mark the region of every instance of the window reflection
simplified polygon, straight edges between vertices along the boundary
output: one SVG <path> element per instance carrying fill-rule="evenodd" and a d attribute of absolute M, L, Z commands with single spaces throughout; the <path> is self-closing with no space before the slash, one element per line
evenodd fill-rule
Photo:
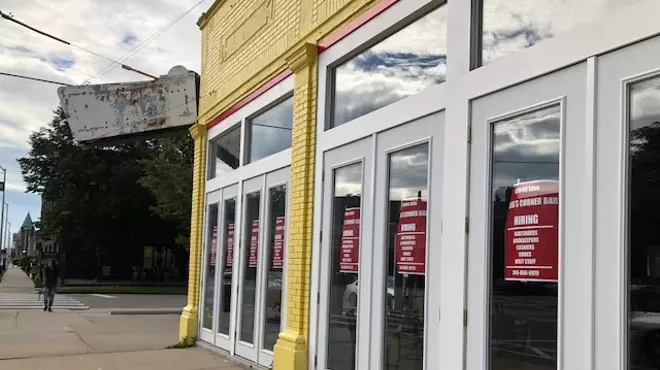
<path fill-rule="evenodd" d="M 218 213 L 219 209 L 218 204 L 211 204 L 208 209 L 207 243 L 206 244 L 206 264 L 205 279 L 204 302 L 202 322 L 204 328 L 211 330 L 213 325 L 213 308 L 215 285 L 216 266 L 217 260 L 216 256 L 218 243 L 218 232 L 217 228 L 218 218 Z"/>
<path fill-rule="evenodd" d="M 594 21 L 626 5 L 635 4 L 641 0 L 614 1 L 610 0 L 542 0 L 530 1 L 508 0 L 482 0 L 482 51 L 481 64 L 487 64 L 497 59 L 504 57 L 566 32 L 580 24 Z"/>
<path fill-rule="evenodd" d="M 260 192 L 245 195 L 245 223 L 243 227 L 243 233 L 241 251 L 244 263 L 244 267 L 242 289 L 242 298 L 240 316 L 241 317 L 239 339 L 244 342 L 253 343 L 254 339 L 255 325 L 255 307 L 256 283 L 258 260 L 259 237 L 260 223 L 259 217 L 260 209 Z"/>
<path fill-rule="evenodd" d="M 236 203 L 236 199 L 228 199 L 224 201 L 224 221 L 221 232 L 224 233 L 223 240 L 223 246 L 220 263 L 222 267 L 223 274 L 221 280 L 221 291 L 218 318 L 218 332 L 229 335 L 231 299 L 231 290 L 233 275 L 233 264 L 235 240 L 235 233 Z"/>
<path fill-rule="evenodd" d="M 629 92 L 629 105 L 630 109 L 629 126 L 630 131 L 629 176 L 629 257 L 629 352 L 631 370 L 648 370 L 660 368 L 660 233 L 656 222 L 660 217 L 660 195 L 658 171 L 660 167 L 660 78 L 634 83 Z"/>
<path fill-rule="evenodd" d="M 210 179 L 214 178 L 224 173 L 229 172 L 239 167 L 240 146 L 241 142 L 240 125 L 239 123 L 232 128 L 224 132 L 216 138 L 211 141 L 210 146 L 210 157 L 208 174 Z"/>
<path fill-rule="evenodd" d="M 358 163 L 334 170 L 334 199 L 332 207 L 330 285 L 327 364 L 327 369 L 338 370 L 355 370 L 356 350 L 356 326 L 358 306 L 358 289 L 361 203 L 362 183 L 362 163 Z"/>
<path fill-rule="evenodd" d="M 385 353 L 387 370 L 408 370 L 423 369 L 425 282 L 426 260 L 426 217 L 428 193 L 428 143 L 394 153 L 389 156 L 389 211 L 387 275 L 385 310 Z"/>
<path fill-rule="evenodd" d="M 432 85 L 445 81 L 446 71 L 446 9 L 442 6 L 336 68 L 334 72 L 334 95 L 331 127 L 336 127 L 363 115 L 419 92 Z"/>
<path fill-rule="evenodd" d="M 557 306 L 559 193 L 560 106 L 553 106 L 493 124 L 492 183 L 492 242 L 491 337 L 491 370 L 544 370 L 557 369 Z"/>
<path fill-rule="evenodd" d="M 281 327 L 282 285 L 283 273 L 286 245 L 285 230 L 286 232 L 286 186 L 284 185 L 269 189 L 269 202 L 270 206 L 269 213 L 269 237 L 267 259 L 268 263 L 265 327 L 264 348 L 272 351 Z"/>
<path fill-rule="evenodd" d="M 249 141 L 249 147 L 247 163 L 253 162 L 291 147 L 293 114 L 293 97 L 291 97 L 276 105 L 265 112 L 253 118 L 249 121 L 247 126 Z"/>

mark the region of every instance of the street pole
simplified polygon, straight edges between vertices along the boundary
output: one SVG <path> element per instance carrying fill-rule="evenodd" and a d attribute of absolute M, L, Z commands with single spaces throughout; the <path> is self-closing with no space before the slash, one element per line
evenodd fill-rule
<path fill-rule="evenodd" d="M 2 191 L 2 198 L 1 202 L 2 206 L 2 210 L 0 213 L 0 243 L 4 234 L 4 213 L 5 215 L 4 207 L 5 203 L 6 185 L 6 170 L 4 167 L 0 166 L 0 168 L 3 172 Z"/>

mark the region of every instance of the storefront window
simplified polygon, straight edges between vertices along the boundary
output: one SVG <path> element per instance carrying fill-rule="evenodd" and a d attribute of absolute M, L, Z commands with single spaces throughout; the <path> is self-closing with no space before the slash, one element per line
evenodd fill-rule
<path fill-rule="evenodd" d="M 356 365 L 356 338 L 358 303 L 359 254 L 361 226 L 362 164 L 358 163 L 334 170 L 334 200 L 332 206 L 332 219 L 330 281 L 330 292 L 329 311 L 327 365 L 328 369 L 354 370 Z"/>
<path fill-rule="evenodd" d="M 245 223 L 243 227 L 242 249 L 244 265 L 244 269 L 242 287 L 242 301 L 240 307 L 240 314 L 241 316 L 239 338 L 243 342 L 254 343 L 255 326 L 255 308 L 256 282 L 258 262 L 259 235 L 260 223 L 259 217 L 260 209 L 260 192 L 245 195 Z"/>
<path fill-rule="evenodd" d="M 331 127 L 335 127 L 409 96 L 416 94 L 428 87 L 445 81 L 446 73 L 447 44 L 446 39 L 446 7 L 442 6 L 349 60 L 334 69 L 334 95 L 332 105 Z"/>
<path fill-rule="evenodd" d="M 385 310 L 385 348 L 386 370 L 423 370 L 424 346 L 424 321 L 427 225 L 429 144 L 423 144 L 394 153 L 389 155 L 389 218 L 387 246 L 387 276 Z"/>
<path fill-rule="evenodd" d="M 218 331 L 229 336 L 231 300 L 231 293 L 233 274 L 233 265 L 235 241 L 235 233 L 236 199 L 228 199 L 224 201 L 224 220 L 222 228 L 222 232 L 224 233 L 222 255 L 220 262 L 223 266 L 223 275 L 221 279 L 220 298 L 218 317 Z"/>
<path fill-rule="evenodd" d="M 213 204 L 208 207 L 208 221 L 207 232 L 206 255 L 205 287 L 204 292 L 204 302 L 202 322 L 204 328 L 211 330 L 213 325 L 213 313 L 216 269 L 218 240 L 219 240 L 217 227 L 218 221 L 218 213 L 219 209 L 218 204 Z"/>
<path fill-rule="evenodd" d="M 637 3 L 641 0 L 616 1 L 606 0 L 544 0 L 530 1 L 508 0 L 480 0 L 482 5 L 481 10 L 482 24 L 481 47 L 477 49 L 481 51 L 480 65 L 487 64 L 497 59 L 507 56 L 568 31 L 580 24 L 592 22 L 626 5 Z"/>
<path fill-rule="evenodd" d="M 239 167 L 241 135 L 240 124 L 237 124 L 232 128 L 224 132 L 210 142 L 209 149 L 210 156 L 208 176 L 210 180 L 224 173 L 229 172 Z"/>
<path fill-rule="evenodd" d="M 660 79 L 656 78 L 637 83 L 631 86 L 629 93 L 629 177 L 628 190 L 629 218 L 629 267 L 628 285 L 629 293 L 629 347 L 630 369 L 643 370 L 660 369 L 660 230 L 656 222 L 660 219 L 660 162 Z"/>
<path fill-rule="evenodd" d="M 492 151 L 492 201 L 491 270 L 492 274 L 491 301 L 491 370 L 553 370 L 557 368 L 557 330 L 559 238 L 559 165 L 560 143 L 560 106 L 556 105 L 493 124 Z"/>
<path fill-rule="evenodd" d="M 267 286 L 264 325 L 265 329 L 264 348 L 272 351 L 278 336 L 281 325 L 282 290 L 283 274 L 286 246 L 286 240 L 285 236 L 286 226 L 286 205 L 287 201 L 286 186 L 284 185 L 273 188 L 269 190 L 269 235 L 267 259 L 268 263 Z"/>
<path fill-rule="evenodd" d="M 293 114 L 293 97 L 291 97 L 249 120 L 246 127 L 249 140 L 249 147 L 246 163 L 250 163 L 287 149 L 291 147 Z"/>

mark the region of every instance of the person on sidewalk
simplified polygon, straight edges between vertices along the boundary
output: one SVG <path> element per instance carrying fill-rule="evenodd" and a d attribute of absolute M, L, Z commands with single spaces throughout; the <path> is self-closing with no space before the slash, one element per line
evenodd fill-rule
<path fill-rule="evenodd" d="M 50 260 L 47 265 L 42 272 L 42 291 L 44 298 L 44 311 L 52 312 L 52 308 L 59 278 L 58 273 L 58 269 L 56 264 L 54 260 Z"/>

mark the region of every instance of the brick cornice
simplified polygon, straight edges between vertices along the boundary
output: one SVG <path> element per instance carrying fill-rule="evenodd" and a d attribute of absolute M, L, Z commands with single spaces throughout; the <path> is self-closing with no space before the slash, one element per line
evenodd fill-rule
<path fill-rule="evenodd" d="M 318 48 L 316 44 L 308 42 L 305 42 L 291 52 L 286 58 L 286 62 L 289 67 L 295 74 L 304 68 L 315 63 L 318 56 Z"/>

